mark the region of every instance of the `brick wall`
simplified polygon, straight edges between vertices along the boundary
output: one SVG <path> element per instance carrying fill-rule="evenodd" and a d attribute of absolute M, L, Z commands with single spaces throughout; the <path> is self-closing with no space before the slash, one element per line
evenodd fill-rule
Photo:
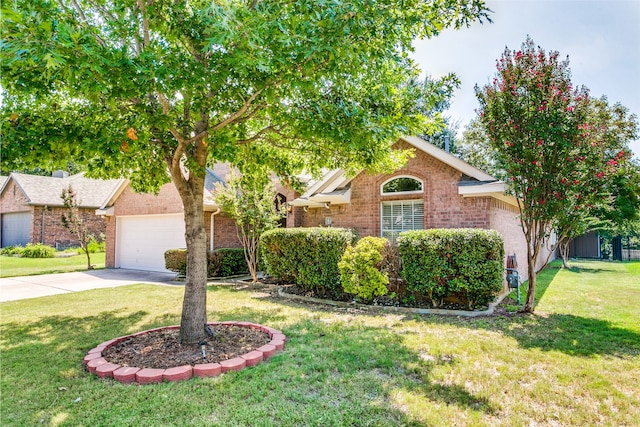
<path fill-rule="evenodd" d="M 458 194 L 458 185 L 462 173 L 418 149 L 414 158 L 410 159 L 405 167 L 391 174 L 381 175 L 373 175 L 363 172 L 356 176 L 351 183 L 351 203 L 344 205 L 334 205 L 329 208 L 309 208 L 306 213 L 301 207 L 297 209 L 301 226 L 325 226 L 327 217 L 331 217 L 331 225 L 335 227 L 355 228 L 360 236 L 381 236 L 381 202 L 390 201 L 423 199 L 424 203 L 424 228 L 456 228 L 460 227 L 483 228 L 490 228 L 490 198 L 464 198 Z M 381 185 L 390 178 L 406 175 L 423 180 L 423 194 L 398 195 L 381 195 Z M 399 148 L 410 148 L 407 143 L 398 143 Z"/>
<path fill-rule="evenodd" d="M 80 246 L 77 237 L 70 233 L 62 224 L 61 218 L 63 214 L 67 214 L 67 210 L 61 207 L 55 208 L 47 208 L 40 206 L 33 207 L 32 227 L 30 240 L 34 243 L 41 242 L 49 246 L 65 248 L 71 246 Z M 106 232 L 106 222 L 104 218 L 95 214 L 95 209 L 79 209 L 83 223 L 91 234 L 98 238 Z M 41 240 L 44 234 L 44 241 Z"/>
<path fill-rule="evenodd" d="M 19 186 L 16 185 L 12 178 L 10 179 L 0 197 L 0 213 L 21 212 L 30 211 L 32 210 L 31 206 L 27 205 L 28 201 L 26 196 Z"/>
<path fill-rule="evenodd" d="M 237 236 L 236 225 L 235 221 L 229 217 L 221 213 L 214 216 L 214 249 L 223 248 L 233 248 L 242 246 Z M 210 245 L 209 239 L 210 233 L 210 214 L 204 216 L 207 220 L 207 236 L 208 244 Z"/>

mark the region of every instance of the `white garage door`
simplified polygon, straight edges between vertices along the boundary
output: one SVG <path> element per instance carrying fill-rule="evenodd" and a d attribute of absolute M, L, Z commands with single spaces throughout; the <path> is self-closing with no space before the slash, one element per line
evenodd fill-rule
<path fill-rule="evenodd" d="M 173 214 L 169 215 L 146 215 L 117 218 L 116 231 L 117 240 L 116 245 L 116 267 L 141 270 L 165 272 L 164 254 L 166 250 L 186 247 L 184 218 L 182 214 Z"/>

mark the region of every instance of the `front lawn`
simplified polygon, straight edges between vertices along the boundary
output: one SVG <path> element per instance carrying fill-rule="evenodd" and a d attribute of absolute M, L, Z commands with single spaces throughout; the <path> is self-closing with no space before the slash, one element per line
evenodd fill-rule
<path fill-rule="evenodd" d="M 7 256 L 0 256 L 0 277 L 11 277 L 55 273 L 87 270 L 87 259 L 85 254 L 75 255 L 75 256 L 59 258 L 30 258 Z M 104 268 L 105 264 L 105 252 L 91 254 L 91 262 L 94 268 Z"/>
<path fill-rule="evenodd" d="M 98 379 L 84 372 L 81 361 L 87 350 L 108 339 L 157 326 L 179 323 L 183 288 L 139 285 L 97 290 L 0 304 L 2 332 L 1 400 L 3 425 L 86 426 L 150 425 L 155 426 L 382 426 L 394 425 L 433 426 L 559 426 L 636 425 L 640 415 L 640 312 L 640 263 L 576 262 L 570 272 L 551 267 L 540 276 L 537 315 L 498 316 L 474 319 L 403 314 L 330 308 L 276 299 L 263 290 L 210 286 L 208 296 L 209 320 L 246 320 L 282 329 L 289 339 L 285 350 L 259 366 L 213 378 L 146 386 L 128 385 Z"/>

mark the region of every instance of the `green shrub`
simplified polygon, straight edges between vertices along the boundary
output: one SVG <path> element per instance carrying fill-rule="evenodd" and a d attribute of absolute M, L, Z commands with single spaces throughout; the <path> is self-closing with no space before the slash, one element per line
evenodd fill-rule
<path fill-rule="evenodd" d="M 165 268 L 171 271 L 173 271 L 181 275 L 186 275 L 186 256 L 187 252 L 186 249 L 171 249 L 166 251 L 164 255 L 165 259 Z"/>
<path fill-rule="evenodd" d="M 340 273 L 341 281 L 344 292 L 355 295 L 366 300 L 370 300 L 375 296 L 381 296 L 388 293 L 387 286 L 389 282 L 388 276 L 380 271 L 383 258 L 383 251 L 388 242 L 386 238 L 370 237 L 366 237 L 358 241 L 356 246 L 348 245 L 338 265 Z"/>
<path fill-rule="evenodd" d="M 502 237 L 494 230 L 466 229 L 433 229 L 402 232 L 398 239 L 399 250 L 402 260 L 402 276 L 406 283 L 408 291 L 427 296 L 437 308 L 445 297 L 455 295 L 465 299 L 470 309 L 490 302 L 502 288 L 503 278 L 504 247 Z"/>
<path fill-rule="evenodd" d="M 6 246 L 8 247 L 1 248 L 0 251 L 0 255 L 10 255 L 8 256 L 17 255 L 21 255 L 24 249 L 23 247 L 19 246 Z"/>
<path fill-rule="evenodd" d="M 301 287 L 322 293 L 329 291 L 336 293 L 340 293 L 340 273 L 338 269 L 338 263 L 349 243 L 354 243 L 355 235 L 353 231 L 345 229 L 316 227 L 314 228 L 302 228 L 276 229 L 265 232 L 260 238 L 260 250 L 267 273 L 282 280 L 296 283 Z"/>
<path fill-rule="evenodd" d="M 28 258 L 54 258 L 56 252 L 54 248 L 50 246 L 44 245 L 39 243 L 35 244 L 28 243 L 24 248 L 21 253 L 23 257 Z"/>
<path fill-rule="evenodd" d="M 96 238 L 95 236 L 91 236 L 91 238 L 87 246 L 88 252 L 91 253 L 105 252 L 105 246 L 106 246 L 105 242 L 104 235 L 101 235 L 101 238 Z"/>
<path fill-rule="evenodd" d="M 208 277 L 226 277 L 235 275 L 248 273 L 248 269 L 247 264 L 244 258 L 244 253 L 242 248 L 221 248 L 209 253 L 207 259 L 207 273 Z M 165 268 L 181 275 L 186 275 L 187 261 L 187 253 L 186 249 L 172 249 L 165 252 Z"/>
<path fill-rule="evenodd" d="M 222 248 L 215 250 L 208 255 L 208 277 L 225 277 L 242 274 L 247 274 L 249 271 L 247 263 L 244 256 L 244 252 L 243 248 Z"/>

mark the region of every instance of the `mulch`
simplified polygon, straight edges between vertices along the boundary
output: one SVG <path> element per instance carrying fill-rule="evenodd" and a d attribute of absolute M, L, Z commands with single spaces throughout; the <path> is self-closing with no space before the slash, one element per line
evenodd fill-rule
<path fill-rule="evenodd" d="M 166 369 L 186 365 L 193 365 L 209 363 L 217 363 L 240 356 L 256 349 L 266 344 L 271 340 L 268 334 L 260 330 L 230 325 L 211 325 L 214 337 L 208 337 L 204 343 L 204 358 L 200 343 L 192 344 L 180 344 L 178 329 L 167 329 L 150 332 L 146 334 L 132 337 L 109 347 L 103 351 L 103 357 L 108 361 L 117 365 L 145 368 Z"/>

